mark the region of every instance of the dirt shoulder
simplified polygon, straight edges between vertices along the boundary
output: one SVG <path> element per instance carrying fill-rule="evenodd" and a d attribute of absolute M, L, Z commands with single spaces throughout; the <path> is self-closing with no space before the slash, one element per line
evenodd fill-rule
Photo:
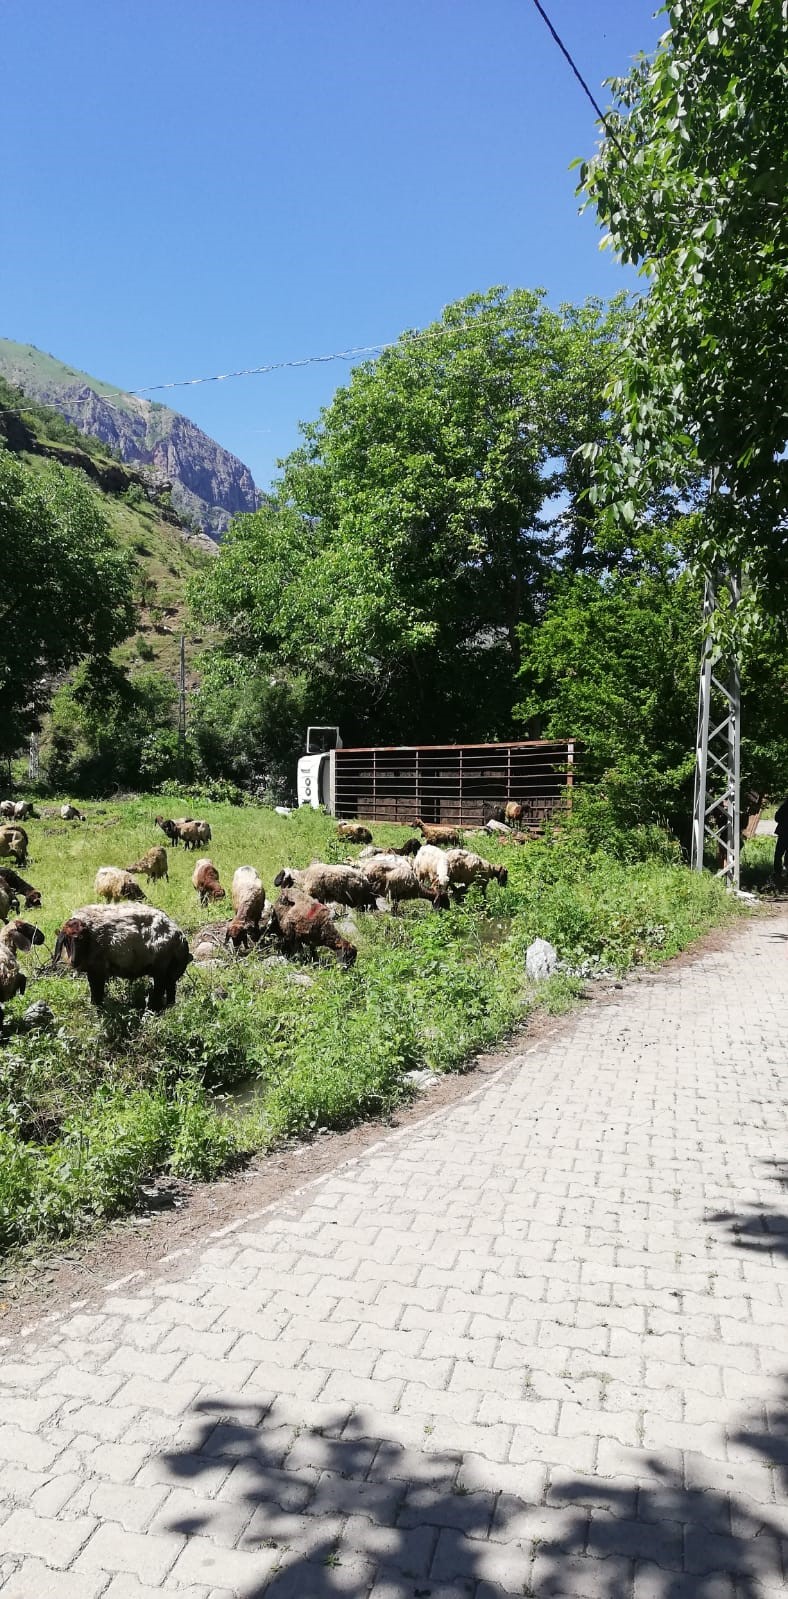
<path fill-rule="evenodd" d="M 21 1258 L 0 1263 L 0 1340 L 89 1302 L 112 1285 L 139 1283 L 151 1274 L 161 1278 L 186 1252 L 240 1222 L 298 1193 L 367 1149 L 455 1104 L 484 1083 L 485 1079 L 520 1062 L 523 1053 L 537 1051 L 541 1043 L 575 1027 L 578 1006 L 555 1018 L 538 1011 L 496 1050 L 473 1058 L 464 1070 L 436 1078 L 430 1088 L 385 1121 L 369 1121 L 341 1133 L 329 1132 L 308 1143 L 298 1143 L 254 1160 L 239 1171 L 213 1183 L 159 1185 L 159 1197 L 167 1207 L 134 1214 L 55 1250 L 48 1244 Z M 728 948 L 751 923 L 745 920 L 711 931 L 661 967 L 635 971 L 620 982 L 602 981 L 588 986 L 577 1005 L 600 1005 L 641 985 L 675 982 L 682 971 L 706 956 Z"/>

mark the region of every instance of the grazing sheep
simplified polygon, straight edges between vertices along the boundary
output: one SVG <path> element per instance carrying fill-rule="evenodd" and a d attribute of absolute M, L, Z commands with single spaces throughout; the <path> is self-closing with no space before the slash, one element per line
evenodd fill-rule
<path fill-rule="evenodd" d="M 447 825 L 433 824 L 427 824 L 417 817 L 412 825 L 418 826 L 422 832 L 425 843 L 440 846 L 460 845 L 461 841 L 461 835 L 458 829 Z"/>
<path fill-rule="evenodd" d="M 162 829 L 175 847 L 182 843 L 185 849 L 194 849 L 211 841 L 212 833 L 208 821 L 183 818 L 172 820 L 158 816 L 154 819 L 156 825 Z"/>
<path fill-rule="evenodd" d="M 146 901 L 146 897 L 140 886 L 128 872 L 111 866 L 105 866 L 98 869 L 93 887 L 97 898 L 114 903 L 121 901 Z"/>
<path fill-rule="evenodd" d="M 421 840 L 414 838 L 409 838 L 401 846 L 380 846 L 370 845 L 361 850 L 358 858 L 360 862 L 382 855 L 391 855 L 403 858 L 410 857 L 415 857 L 421 847 Z"/>
<path fill-rule="evenodd" d="M 449 904 L 449 890 L 450 882 L 447 852 L 431 844 L 426 844 L 421 846 L 413 862 L 413 870 L 426 896 L 430 898 L 435 909 L 446 909 Z"/>
<path fill-rule="evenodd" d="M 226 898 L 226 892 L 220 883 L 218 871 L 212 861 L 207 858 L 200 858 L 197 862 L 192 877 L 192 883 L 199 896 L 201 905 L 205 905 L 210 901 L 218 901 Z"/>
<path fill-rule="evenodd" d="M 162 846 L 154 846 L 145 853 L 137 862 L 125 869 L 130 873 L 146 875 L 149 880 L 168 879 L 168 859 L 166 849 Z"/>
<path fill-rule="evenodd" d="M 153 977 L 153 987 L 148 999 L 149 1009 L 157 1011 L 175 1003 L 177 982 L 193 960 L 185 936 L 175 923 L 161 911 L 149 906 L 125 905 L 113 906 L 92 904 L 75 911 L 60 929 L 54 952 L 55 964 L 65 954 L 72 968 L 87 975 L 92 1004 L 99 1005 L 103 1002 L 107 981 L 114 976 L 132 980 L 146 976 Z"/>
<path fill-rule="evenodd" d="M 357 958 L 357 949 L 338 932 L 326 905 L 297 891 L 285 889 L 273 907 L 272 928 L 285 954 L 292 955 L 299 951 L 308 952 L 314 960 L 320 947 L 335 951 L 342 965 L 351 966 Z"/>
<path fill-rule="evenodd" d="M 85 814 L 81 812 L 74 806 L 70 804 L 65 804 L 60 809 L 60 816 L 63 821 L 72 821 L 74 820 L 83 821 L 87 820 Z"/>
<path fill-rule="evenodd" d="M 357 844 L 368 845 L 372 843 L 372 834 L 367 828 L 360 824 L 348 822 L 338 822 L 337 827 L 337 833 L 340 838 L 348 842 Z"/>
<path fill-rule="evenodd" d="M 327 903 L 336 903 L 359 909 L 374 909 L 376 896 L 367 881 L 364 872 L 357 865 L 333 865 L 314 861 L 305 870 L 282 869 L 274 880 L 274 886 L 286 889 L 294 888 L 308 897 Z"/>
<path fill-rule="evenodd" d="M 27 863 L 28 836 L 24 828 L 17 826 L 0 829 L 0 858 L 8 856 L 13 858 L 16 865 L 23 866 Z"/>
<path fill-rule="evenodd" d="M 0 879 L 0 921 L 6 923 L 10 909 L 18 908 L 18 901 L 6 888 L 5 884 Z"/>
<path fill-rule="evenodd" d="M 450 886 L 463 891 L 474 884 L 478 884 L 486 890 L 487 884 L 494 879 L 503 887 L 508 881 L 508 871 L 504 866 L 494 865 L 477 854 L 464 848 L 455 848 L 447 851 L 447 857 Z"/>
<path fill-rule="evenodd" d="M 29 801 L 14 801 L 8 800 L 0 803 L 0 814 L 12 821 L 23 822 L 29 818 L 39 819 L 39 814 L 35 809 L 33 803 Z"/>
<path fill-rule="evenodd" d="M 11 894 L 12 899 L 21 894 L 24 898 L 26 908 L 33 908 L 41 905 L 42 901 L 40 892 L 27 882 L 10 867 L 0 867 L 0 886 L 5 885 L 6 890 Z"/>
<path fill-rule="evenodd" d="M 262 934 L 261 922 L 266 908 L 265 889 L 254 867 L 246 865 L 238 868 L 234 873 L 231 890 L 234 916 L 227 926 L 224 942 L 232 942 L 237 952 L 240 947 L 246 948 L 250 942 L 257 943 Z"/>
<path fill-rule="evenodd" d="M 393 909 L 403 901 L 428 897 L 410 861 L 393 852 L 380 853 L 364 862 L 364 874 L 377 898 L 386 898 Z"/>
<path fill-rule="evenodd" d="M 3 1028 L 5 1002 L 19 994 L 24 994 L 27 984 L 26 976 L 20 969 L 16 955 L 17 950 L 28 950 L 35 944 L 44 943 L 43 933 L 31 924 L 16 920 L 0 930 L 0 1033 Z"/>

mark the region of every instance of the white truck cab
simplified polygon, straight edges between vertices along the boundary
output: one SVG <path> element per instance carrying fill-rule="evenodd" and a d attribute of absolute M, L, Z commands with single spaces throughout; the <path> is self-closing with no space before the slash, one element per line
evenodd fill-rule
<path fill-rule="evenodd" d="M 338 727 L 324 726 L 310 726 L 307 730 L 307 754 L 299 759 L 297 771 L 297 800 L 299 806 L 306 805 L 317 810 L 321 805 L 327 809 L 331 809 L 331 752 L 343 747 Z"/>

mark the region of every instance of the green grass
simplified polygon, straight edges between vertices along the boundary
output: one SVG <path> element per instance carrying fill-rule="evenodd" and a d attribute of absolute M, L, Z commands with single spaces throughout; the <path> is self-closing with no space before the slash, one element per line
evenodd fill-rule
<path fill-rule="evenodd" d="M 271 959 L 271 951 L 209 969 L 192 966 L 180 983 L 178 1005 L 158 1018 L 143 1012 L 141 985 L 113 984 L 104 1010 L 91 1008 L 84 978 L 35 977 L 41 953 L 22 958 L 32 979 L 26 996 L 7 1006 L 9 1026 L 0 1050 L 0 1244 L 6 1249 L 43 1236 L 58 1237 L 134 1206 L 142 1183 L 165 1171 L 204 1180 L 243 1156 L 324 1127 L 343 1128 L 364 1116 L 386 1114 L 411 1091 L 406 1073 L 416 1068 L 460 1070 L 474 1052 L 506 1036 L 536 1005 L 557 1012 L 573 1002 L 582 984 L 564 971 L 536 990 L 525 980 L 524 953 L 533 936 L 548 937 L 570 964 L 623 972 L 636 963 L 665 958 L 738 909 L 709 874 L 699 878 L 672 863 L 669 850 L 624 864 L 604 853 L 590 854 L 582 830 L 569 827 L 558 842 L 515 848 L 485 842 L 484 853 L 508 864 L 509 882 L 437 916 L 425 902 L 400 914 L 357 915 L 358 963 L 348 972 L 327 959 L 303 968 Z M 30 822 L 30 862 L 25 874 L 45 895 L 38 918 L 50 949 L 58 926 L 76 907 L 92 902 L 95 871 L 103 864 L 126 866 L 163 837 L 153 825 L 154 813 L 206 815 L 214 833 L 209 851 L 227 888 L 237 864 L 256 865 L 271 896 L 278 867 L 356 855 L 338 842 L 331 819 L 305 810 L 287 819 L 261 808 L 146 798 L 123 804 L 88 805 L 85 824 L 48 819 Z M 191 886 L 194 856 L 170 849 L 170 879 L 145 891 L 189 933 L 227 914 L 227 902 L 203 911 Z M 26 1034 L 13 1025 L 27 1003 L 40 998 L 51 1004 L 57 1023 L 49 1034 Z M 380 843 L 405 837 L 405 829 L 382 825 L 374 830 Z"/>

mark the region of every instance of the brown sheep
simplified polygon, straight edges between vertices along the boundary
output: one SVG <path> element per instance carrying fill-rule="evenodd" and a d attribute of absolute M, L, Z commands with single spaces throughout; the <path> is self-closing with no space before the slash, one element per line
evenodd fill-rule
<path fill-rule="evenodd" d="M 21 894 L 24 898 L 26 909 L 40 906 L 42 902 L 41 893 L 26 881 L 10 867 L 0 867 L 0 885 L 5 884 L 6 890 L 10 892 L 12 899 Z"/>
<path fill-rule="evenodd" d="M 157 815 L 153 820 L 165 833 L 174 847 L 182 843 L 185 849 L 196 848 L 211 842 L 212 832 L 208 821 L 183 818 L 172 820 Z"/>
<path fill-rule="evenodd" d="M 153 988 L 148 1001 L 150 1010 L 157 1011 L 175 1003 L 177 982 L 193 959 L 185 937 L 179 928 L 163 912 L 150 906 L 126 905 L 109 906 L 92 904 L 75 911 L 60 929 L 54 951 L 55 964 L 65 954 L 72 968 L 87 975 L 92 1004 L 99 1005 L 103 1002 L 107 981 L 114 976 L 132 980 L 145 976 L 153 977 Z"/>
<path fill-rule="evenodd" d="M 162 846 L 155 846 L 150 849 L 135 863 L 126 868 L 129 873 L 146 875 L 149 880 L 168 879 L 168 859 L 166 849 Z"/>
<path fill-rule="evenodd" d="M 505 822 L 509 823 L 518 822 L 522 819 L 523 813 L 523 807 L 521 803 L 514 801 L 508 801 L 505 807 L 504 816 Z"/>
<path fill-rule="evenodd" d="M 140 886 L 130 874 L 122 869 L 109 866 L 98 868 L 93 889 L 97 898 L 113 903 L 124 901 L 139 901 L 146 902 L 146 897 Z"/>
<path fill-rule="evenodd" d="M 284 952 L 289 955 L 305 950 L 314 960 L 320 947 L 334 951 L 342 964 L 349 968 L 357 958 L 357 949 L 338 932 L 326 905 L 296 891 L 283 890 L 273 908 L 272 929 Z"/>
<path fill-rule="evenodd" d="M 328 864 L 314 861 L 302 871 L 284 867 L 274 879 L 274 886 L 286 889 L 294 889 L 324 903 L 336 903 L 358 909 L 375 909 L 375 897 L 360 866 Z"/>
<path fill-rule="evenodd" d="M 9 911 L 18 907 L 18 899 L 8 891 L 4 882 L 0 879 L 0 919 L 4 924 L 7 920 Z"/>
<path fill-rule="evenodd" d="M 218 871 L 212 861 L 207 858 L 200 858 L 197 862 L 192 877 L 192 884 L 199 896 L 201 905 L 205 905 L 210 901 L 219 901 L 226 898 L 226 892 L 220 883 Z"/>
<path fill-rule="evenodd" d="M 360 824 L 348 822 L 338 822 L 337 827 L 337 833 L 340 839 L 350 843 L 368 845 L 372 843 L 372 835 L 369 829 Z"/>
<path fill-rule="evenodd" d="M 19 826 L 0 828 L 0 858 L 9 856 L 13 858 L 17 866 L 24 866 L 27 862 L 27 853 L 29 841 L 25 829 Z"/>
<path fill-rule="evenodd" d="M 441 847 L 461 844 L 461 835 L 458 829 L 447 825 L 433 824 L 427 824 L 417 817 L 413 824 L 421 829 L 425 843 Z"/>

